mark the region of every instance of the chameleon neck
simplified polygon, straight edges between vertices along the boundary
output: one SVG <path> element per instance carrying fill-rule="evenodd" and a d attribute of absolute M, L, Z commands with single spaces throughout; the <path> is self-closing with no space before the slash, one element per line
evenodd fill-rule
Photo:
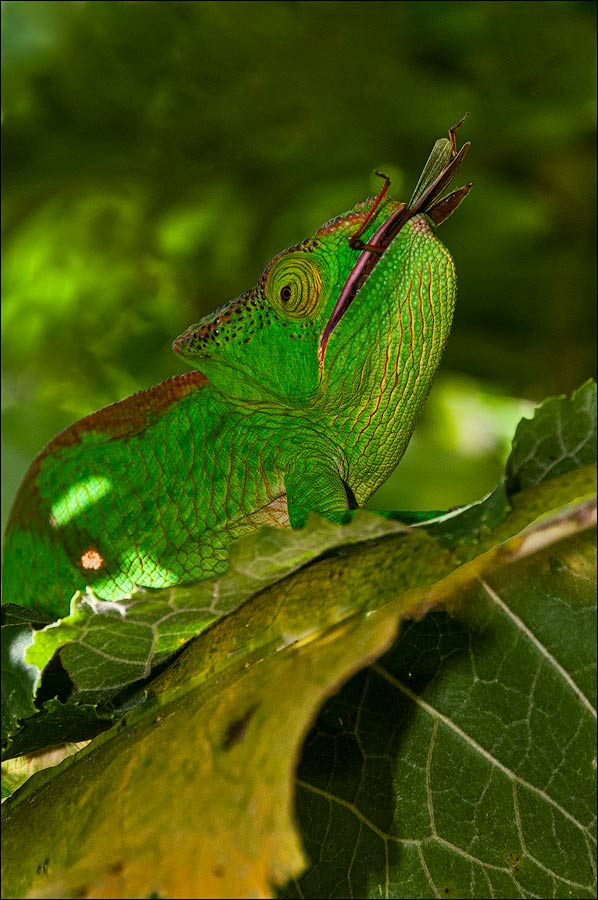
<path fill-rule="evenodd" d="M 426 400 L 450 330 L 456 292 L 456 281 L 451 257 L 439 242 L 431 252 L 426 240 L 430 229 L 423 215 L 410 224 L 413 235 L 402 256 L 388 266 L 378 266 L 367 281 L 368 303 L 384 307 L 384 315 L 362 320 L 358 339 L 353 341 L 351 378 L 333 365 L 326 389 L 328 428 L 344 451 L 350 473 L 350 485 L 359 504 L 363 503 L 389 476 L 406 450 L 416 420 Z M 330 354 L 334 344 L 352 340 L 351 307 L 330 340 Z M 397 269 L 403 270 L 402 291 L 397 291 Z M 385 359 L 383 367 L 378 366 L 381 353 Z"/>

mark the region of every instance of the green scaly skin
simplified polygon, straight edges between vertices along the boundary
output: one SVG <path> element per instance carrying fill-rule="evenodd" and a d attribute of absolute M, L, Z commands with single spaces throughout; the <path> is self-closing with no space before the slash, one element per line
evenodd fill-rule
<path fill-rule="evenodd" d="M 112 601 L 140 587 L 157 588 L 193 581 L 225 570 L 230 542 L 264 525 L 301 527 L 310 511 L 342 522 L 348 509 L 363 505 L 401 460 L 429 390 L 449 333 L 455 297 L 455 273 L 450 255 L 434 235 L 434 223 L 422 212 L 407 220 L 382 254 L 352 248 L 350 241 L 374 205 L 371 199 L 321 227 L 313 237 L 273 258 L 256 286 L 191 327 L 174 342 L 174 350 L 196 369 L 93 413 L 62 432 L 35 459 L 16 497 L 5 540 L 3 601 L 36 608 L 58 617 L 67 614 L 73 593 L 90 587 L 98 598 Z M 331 319 L 340 292 L 361 259 L 371 265 L 353 301 Z M 366 242 L 406 206 L 385 198 L 360 237 Z"/>

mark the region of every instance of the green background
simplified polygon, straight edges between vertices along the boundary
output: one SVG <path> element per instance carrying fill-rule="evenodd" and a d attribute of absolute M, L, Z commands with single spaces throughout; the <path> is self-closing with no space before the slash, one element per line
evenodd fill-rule
<path fill-rule="evenodd" d="M 3 354 L 4 514 L 30 459 L 55 432 L 79 416 L 186 369 L 170 352 L 171 340 L 202 315 L 254 284 L 268 259 L 379 188 L 374 167 L 392 175 L 392 195 L 407 200 L 434 140 L 467 111 L 471 114 L 458 135 L 473 146 L 456 184 L 472 180 L 475 188 L 440 233 L 456 260 L 460 290 L 452 336 L 427 410 L 402 466 L 374 502 L 378 506 L 441 508 L 480 497 L 498 478 L 514 426 L 529 401 L 572 390 L 595 371 L 595 4 L 587 2 L 271 2 L 3 3 Z"/>

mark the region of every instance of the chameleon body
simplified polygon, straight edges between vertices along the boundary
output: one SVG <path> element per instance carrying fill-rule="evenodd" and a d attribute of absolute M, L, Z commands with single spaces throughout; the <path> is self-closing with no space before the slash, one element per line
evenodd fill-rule
<path fill-rule="evenodd" d="M 314 236 L 274 257 L 254 287 L 192 326 L 173 343 L 174 350 L 196 369 L 80 419 L 52 440 L 34 461 L 20 489 L 11 514 L 5 543 L 3 600 L 65 616 L 74 592 L 90 587 L 100 599 L 113 600 L 141 587 L 156 588 L 193 581 L 225 570 L 230 542 L 264 524 L 301 527 L 311 511 L 342 522 L 348 509 L 363 505 L 401 459 L 428 393 L 450 329 L 456 289 L 453 261 L 435 234 L 434 216 L 384 197 L 369 200 L 323 225 Z"/>

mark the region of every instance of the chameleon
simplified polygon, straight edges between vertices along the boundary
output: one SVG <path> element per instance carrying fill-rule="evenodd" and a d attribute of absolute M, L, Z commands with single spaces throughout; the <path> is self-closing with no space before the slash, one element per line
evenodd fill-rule
<path fill-rule="evenodd" d="M 57 617 L 66 615 L 75 592 L 89 590 L 98 598 L 110 602 L 136 591 L 190 583 L 225 571 L 231 542 L 265 525 L 301 528 L 311 512 L 341 523 L 373 494 L 400 462 L 428 394 L 450 330 L 456 293 L 456 278 L 452 257 L 436 236 L 436 229 L 458 206 L 472 185 L 445 193 L 470 145 L 457 149 L 455 130 L 436 142 L 408 204 L 387 197 L 388 177 L 379 193 L 321 226 L 314 235 L 273 257 L 253 288 L 207 315 L 175 339 L 172 349 L 193 369 L 92 413 L 59 433 L 34 460 L 19 489 L 8 522 L 4 546 L 3 599 Z"/>

